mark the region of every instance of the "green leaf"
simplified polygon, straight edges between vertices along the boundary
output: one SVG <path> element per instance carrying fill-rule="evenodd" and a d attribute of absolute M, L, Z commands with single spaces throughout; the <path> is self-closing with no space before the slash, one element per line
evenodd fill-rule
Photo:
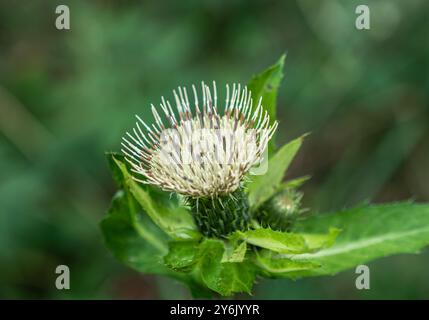
<path fill-rule="evenodd" d="M 282 255 L 297 261 L 305 260 L 321 264 L 321 268 L 300 273 L 297 275 L 304 276 L 331 275 L 370 261 L 379 258 L 394 254 L 405 253 L 418 253 L 421 249 L 429 244 L 429 205 L 406 202 L 405 203 L 378 205 L 365 205 L 335 213 L 314 216 L 297 224 L 295 231 L 309 233 L 320 233 L 331 227 L 335 227 L 342 230 L 334 244 L 330 247 L 317 252 L 293 256 Z"/>
<path fill-rule="evenodd" d="M 164 234 L 158 229 L 149 220 L 144 221 L 140 218 L 143 216 L 136 211 L 137 205 L 132 197 L 121 189 L 114 197 L 110 208 L 107 215 L 101 222 L 101 227 L 105 242 L 107 246 L 119 260 L 139 271 L 147 273 L 160 274 L 170 274 L 170 272 L 164 265 L 161 257 L 167 253 L 166 239 Z"/>
<path fill-rule="evenodd" d="M 128 170 L 130 169 L 128 163 L 125 159 L 124 155 L 121 154 L 117 152 L 106 152 L 105 155 L 113 178 L 118 187 L 123 188 L 124 186 L 123 181 L 124 183 L 123 175 L 121 170 L 117 164 L 115 160 L 115 159 L 126 165 Z"/>
<path fill-rule="evenodd" d="M 102 220 L 100 225 L 106 245 L 116 258 L 134 269 L 147 274 L 157 274 L 172 277 L 183 282 L 188 285 L 193 295 L 204 297 L 209 297 L 206 287 L 198 277 L 192 274 L 187 274 L 175 272 L 167 267 L 164 263 L 163 258 L 168 253 L 167 243 L 168 239 L 166 234 L 159 229 L 149 218 L 146 214 L 138 210 L 139 206 L 130 193 L 121 189 L 113 198 L 111 207 L 108 212 L 107 216 Z"/>
<path fill-rule="evenodd" d="M 237 245 L 237 242 L 232 243 L 230 242 L 225 243 L 225 250 L 221 261 L 222 263 L 227 262 L 241 262 L 244 260 L 247 250 L 247 243 L 244 241 Z"/>
<path fill-rule="evenodd" d="M 223 241 L 211 239 L 205 239 L 200 248 L 200 256 L 199 269 L 204 283 L 212 290 L 222 295 L 227 296 L 237 292 L 246 292 L 250 294 L 256 274 L 253 265 L 249 262 L 244 261 L 239 263 L 231 262 L 221 262 L 224 254 L 224 246 Z"/>
<path fill-rule="evenodd" d="M 305 176 L 297 178 L 287 181 L 281 185 L 281 189 L 290 189 L 288 188 L 296 189 L 300 187 L 307 181 L 312 177 L 308 175 Z"/>
<path fill-rule="evenodd" d="M 200 235 L 196 228 L 191 214 L 183 207 L 169 205 L 170 200 L 161 197 L 157 202 L 154 198 L 160 196 L 158 191 L 158 196 L 156 191 L 149 192 L 150 188 L 145 189 L 140 186 L 137 182 L 133 180 L 129 172 L 125 163 L 114 156 L 113 160 L 119 168 L 122 174 L 122 183 L 131 193 L 147 214 L 151 218 L 153 222 L 174 239 L 195 239 L 201 236 Z M 167 194 L 163 192 L 162 194 Z"/>
<path fill-rule="evenodd" d="M 272 124 L 276 119 L 276 111 L 277 95 L 280 84 L 283 77 L 284 62 L 286 57 L 285 53 L 280 58 L 274 65 L 268 68 L 260 74 L 253 76 L 247 86 L 251 92 L 254 103 L 258 103 L 261 96 L 262 98 L 262 104 L 267 111 L 270 117 L 270 123 Z"/>
<path fill-rule="evenodd" d="M 173 270 L 187 273 L 195 279 L 199 279 L 210 289 L 222 295 L 230 295 L 236 292 L 250 292 L 254 280 L 255 272 L 250 263 L 243 262 L 247 247 L 245 241 L 236 247 L 231 243 L 228 244 L 221 240 L 209 239 L 205 239 L 201 244 L 195 241 L 174 241 L 169 243 L 169 252 L 164 258 L 165 264 Z"/>
<path fill-rule="evenodd" d="M 286 258 L 282 258 L 275 254 L 271 251 L 267 250 L 262 250 L 255 253 L 255 257 L 254 261 L 255 265 L 259 267 L 259 271 L 262 275 L 270 277 L 287 277 L 291 273 L 295 273 L 299 271 L 315 269 L 321 266 L 313 262 L 303 261 L 296 261 Z"/>
<path fill-rule="evenodd" d="M 289 233 L 263 228 L 259 228 L 259 229 L 242 232 L 239 231 L 236 233 L 238 237 L 250 244 L 277 252 L 284 253 L 292 253 L 296 254 L 299 253 L 308 252 L 309 248 L 308 248 L 304 238 L 300 234 Z"/>
<path fill-rule="evenodd" d="M 323 248 L 327 248 L 332 246 L 341 230 L 336 228 L 330 228 L 328 234 L 308 234 L 300 233 L 300 237 L 301 235 L 305 240 L 307 246 L 311 251 L 315 251 Z"/>
<path fill-rule="evenodd" d="M 265 174 L 251 177 L 251 181 L 247 186 L 249 197 L 249 204 L 255 209 L 275 194 L 281 186 L 284 175 L 293 159 L 298 151 L 304 139 L 305 135 L 304 135 L 288 143 L 279 149 L 275 155 L 269 160 L 267 172 Z"/>
<path fill-rule="evenodd" d="M 199 247 L 199 243 L 195 241 L 173 241 L 169 243 L 169 250 L 168 254 L 164 258 L 164 263 L 170 268 L 176 271 L 184 272 L 191 271 L 193 266 L 196 264 L 197 260 Z"/>

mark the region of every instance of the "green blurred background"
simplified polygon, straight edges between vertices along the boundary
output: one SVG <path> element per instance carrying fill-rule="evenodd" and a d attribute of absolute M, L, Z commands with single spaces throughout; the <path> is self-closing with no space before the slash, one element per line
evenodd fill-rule
<path fill-rule="evenodd" d="M 366 1 L 258 1 L 241 0 L 219 1 L 8 1 L 0 0 L 0 298 L 190 298 L 189 293 L 182 285 L 171 280 L 138 274 L 116 261 L 104 246 L 98 224 L 105 213 L 115 189 L 103 155 L 104 151 L 120 150 L 120 137 L 134 122 L 134 114 L 147 115 L 149 103 L 158 103 L 161 95 L 169 96 L 174 87 L 201 81 L 217 80 L 218 86 L 229 81 L 247 82 L 250 76 L 276 61 L 287 50 L 285 76 L 279 98 L 279 142 L 283 143 L 305 132 L 312 132 L 288 174 L 289 178 L 310 174 L 312 178 L 304 187 L 304 205 L 320 211 L 334 210 L 367 200 L 378 202 L 406 200 L 429 201 L 429 6 L 426 0 L 389 0 L 367 1 L 371 11 L 371 30 L 358 31 L 355 27 L 355 8 Z M 283 280 L 261 280 L 256 284 L 254 298 L 291 299 L 340 299 L 429 298 L 429 249 L 419 255 L 399 255 L 371 263 L 371 290 L 358 291 L 354 286 L 356 275 L 353 269 L 336 276 L 295 281 Z M 71 30 L 59 31 L 54 27 L 55 9 L 58 4 L 68 4 L 71 12 Z M 67 264 L 71 271 L 71 291 L 55 290 L 55 266 Z"/>

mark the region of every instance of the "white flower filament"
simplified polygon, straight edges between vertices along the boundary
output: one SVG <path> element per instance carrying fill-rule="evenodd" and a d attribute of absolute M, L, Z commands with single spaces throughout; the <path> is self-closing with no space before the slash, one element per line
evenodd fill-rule
<path fill-rule="evenodd" d="M 184 86 L 173 91 L 176 103 L 177 119 L 169 101 L 162 97 L 160 106 L 169 125 L 165 125 L 155 106 L 151 106 L 155 122 L 150 127 L 138 116 L 135 128 L 123 138 L 122 149 L 135 174 L 134 179 L 140 182 L 157 186 L 164 190 L 192 197 L 215 197 L 229 194 L 238 188 L 242 179 L 253 165 L 260 163 L 269 141 L 277 128 L 277 121 L 270 125 L 270 118 L 267 112 L 262 106 L 262 98 L 254 110 L 251 93 L 245 86 L 242 90 L 240 85 L 233 84 L 232 89 L 226 84 L 226 98 L 223 114 L 218 114 L 216 85 L 214 81 L 212 90 L 202 82 L 202 106 L 200 106 L 196 87 L 192 86 L 194 101 L 194 114 L 191 109 L 187 91 Z"/>

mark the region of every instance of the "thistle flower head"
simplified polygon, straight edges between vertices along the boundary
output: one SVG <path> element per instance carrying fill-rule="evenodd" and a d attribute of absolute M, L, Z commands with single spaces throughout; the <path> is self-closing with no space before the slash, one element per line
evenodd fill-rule
<path fill-rule="evenodd" d="M 122 150 L 134 173 L 134 179 L 143 183 L 155 185 L 166 191 L 174 192 L 194 198 L 208 197 L 212 198 L 229 194 L 239 188 L 243 178 L 253 166 L 259 164 L 263 159 L 268 142 L 277 128 L 277 121 L 270 125 L 270 118 L 267 112 L 262 106 L 262 99 L 254 104 L 249 90 L 238 85 L 226 86 L 225 106 L 219 111 L 216 85 L 214 81 L 211 88 L 202 82 L 200 97 L 195 86 L 192 86 L 193 98 L 192 107 L 185 86 L 173 91 L 177 109 L 173 111 L 170 102 L 163 98 L 159 109 L 151 106 L 154 119 L 153 124 L 148 124 L 138 116 L 135 127 L 123 137 Z"/>

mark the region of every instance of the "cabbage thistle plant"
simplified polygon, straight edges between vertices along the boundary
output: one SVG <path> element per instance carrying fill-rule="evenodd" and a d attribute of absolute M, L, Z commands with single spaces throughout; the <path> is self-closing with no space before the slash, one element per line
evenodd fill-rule
<path fill-rule="evenodd" d="M 109 164 L 119 189 L 113 198 L 110 210 L 101 225 L 106 244 L 117 258 L 138 271 L 172 277 L 185 283 L 195 297 L 208 297 L 214 294 L 228 296 L 241 292 L 251 294 L 253 285 L 259 277 L 290 278 L 331 275 L 379 257 L 397 253 L 413 253 L 429 243 L 429 207 L 408 202 L 380 205 L 363 204 L 355 208 L 327 214 L 310 214 L 300 206 L 303 194 L 297 190 L 307 177 L 284 182 L 283 177 L 304 139 L 304 135 L 279 148 L 274 144 L 274 135 L 279 124 L 276 118 L 276 96 L 283 74 L 284 55 L 277 63 L 252 79 L 247 86 L 227 85 L 223 93 L 218 91 L 214 82 L 209 86 L 203 83 L 199 89 L 180 87 L 174 92 L 175 107 L 162 97 L 160 107 L 151 106 L 152 119 L 143 119 L 138 116 L 135 127 L 122 138 L 122 153 L 107 153 Z"/>

